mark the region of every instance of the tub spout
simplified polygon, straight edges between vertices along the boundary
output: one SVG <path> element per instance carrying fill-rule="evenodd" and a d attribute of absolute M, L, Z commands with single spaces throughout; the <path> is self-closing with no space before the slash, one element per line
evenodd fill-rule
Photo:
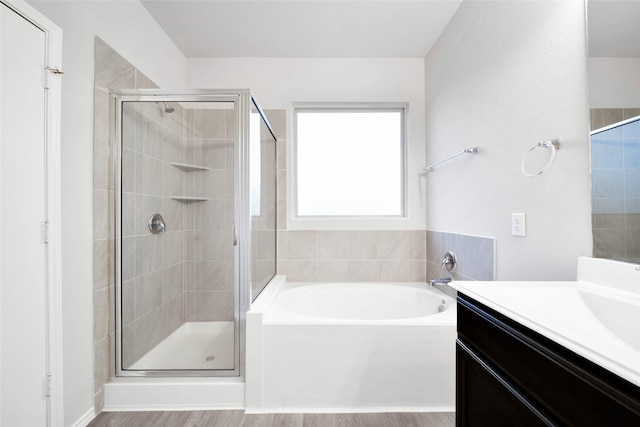
<path fill-rule="evenodd" d="M 430 280 L 429 282 L 430 286 L 444 285 L 450 283 L 452 280 L 452 278 L 440 278 L 442 279 L 438 279 Z"/>

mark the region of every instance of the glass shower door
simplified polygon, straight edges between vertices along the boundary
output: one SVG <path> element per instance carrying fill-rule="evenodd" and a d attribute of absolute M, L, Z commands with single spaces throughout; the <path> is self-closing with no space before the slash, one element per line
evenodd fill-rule
<path fill-rule="evenodd" d="M 208 375 L 237 375 L 239 371 L 239 333 L 237 324 L 239 293 L 236 264 L 235 235 L 235 188 L 238 138 L 237 97 L 193 100 L 188 98 L 131 96 L 122 98 L 115 113 L 120 121 L 119 177 L 117 234 L 120 238 L 117 273 L 120 277 L 119 374 L 142 375 L 152 372 L 185 371 L 209 371 Z"/>

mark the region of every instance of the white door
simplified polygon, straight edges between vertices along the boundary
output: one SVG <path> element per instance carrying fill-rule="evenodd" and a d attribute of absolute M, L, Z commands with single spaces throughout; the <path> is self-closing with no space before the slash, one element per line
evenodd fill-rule
<path fill-rule="evenodd" d="M 47 403 L 46 390 L 47 366 L 47 254 L 42 231 L 43 222 L 46 218 L 46 157 L 45 94 L 44 83 L 46 43 L 45 33 L 5 5 L 0 4 L 0 282 L 0 381 L 0 425 L 8 427 L 47 425 Z"/>

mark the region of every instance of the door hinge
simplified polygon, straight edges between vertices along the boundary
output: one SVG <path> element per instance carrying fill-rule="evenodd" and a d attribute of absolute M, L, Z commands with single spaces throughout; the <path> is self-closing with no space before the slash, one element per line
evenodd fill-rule
<path fill-rule="evenodd" d="M 44 89 L 48 89 L 50 88 L 51 80 L 51 75 L 61 75 L 65 73 L 58 69 L 57 68 L 45 67 L 44 80 Z"/>
<path fill-rule="evenodd" d="M 44 220 L 41 224 L 41 243 L 48 244 L 49 242 L 50 235 L 49 228 L 49 222 Z"/>
<path fill-rule="evenodd" d="M 234 224 L 232 229 L 233 241 L 233 246 L 237 246 L 238 245 L 238 241 L 237 228 L 235 224 Z"/>
<path fill-rule="evenodd" d="M 44 380 L 44 393 L 45 397 L 50 397 L 52 393 L 52 383 L 53 379 L 51 374 L 49 374 Z"/>

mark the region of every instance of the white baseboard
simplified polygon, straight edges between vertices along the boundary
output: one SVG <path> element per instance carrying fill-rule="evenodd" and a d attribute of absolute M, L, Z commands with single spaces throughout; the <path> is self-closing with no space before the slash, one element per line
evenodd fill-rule
<path fill-rule="evenodd" d="M 79 418 L 76 422 L 71 425 L 71 427 L 86 427 L 96 416 L 95 408 L 91 407 L 88 411 Z"/>

